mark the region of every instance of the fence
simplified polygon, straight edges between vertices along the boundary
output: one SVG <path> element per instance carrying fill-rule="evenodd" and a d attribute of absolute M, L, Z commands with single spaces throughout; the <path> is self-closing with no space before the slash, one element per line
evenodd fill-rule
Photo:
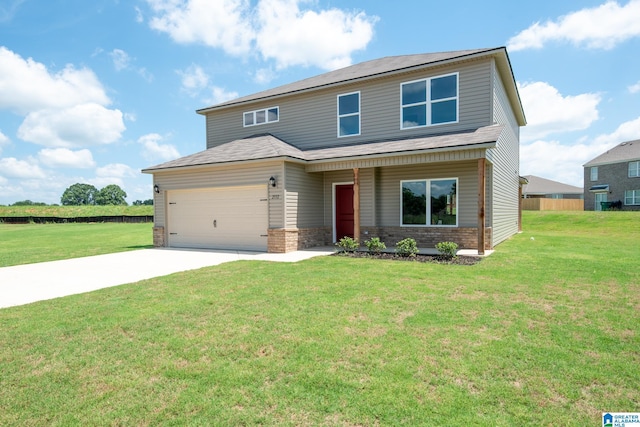
<path fill-rule="evenodd" d="M 53 223 L 125 223 L 142 223 L 153 222 L 153 215 L 132 216 L 124 215 L 119 215 L 117 216 L 101 216 L 79 217 L 64 218 L 60 217 L 49 217 L 32 216 L 14 217 L 0 217 L 0 223 L 9 224 L 19 224 L 36 223 L 40 224 Z"/>
<path fill-rule="evenodd" d="M 537 198 L 529 198 L 525 199 L 522 199 L 522 210 L 532 210 L 545 211 L 549 210 L 554 211 L 584 211 L 584 200 L 580 199 L 559 199 Z"/>

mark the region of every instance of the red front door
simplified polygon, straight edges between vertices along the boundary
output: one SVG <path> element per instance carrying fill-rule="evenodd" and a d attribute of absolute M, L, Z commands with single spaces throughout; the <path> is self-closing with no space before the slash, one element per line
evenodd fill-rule
<path fill-rule="evenodd" d="M 353 199 L 354 193 L 352 184 L 346 185 L 336 185 L 335 190 L 335 218 L 336 240 L 338 241 L 345 236 L 354 237 L 354 216 Z"/>

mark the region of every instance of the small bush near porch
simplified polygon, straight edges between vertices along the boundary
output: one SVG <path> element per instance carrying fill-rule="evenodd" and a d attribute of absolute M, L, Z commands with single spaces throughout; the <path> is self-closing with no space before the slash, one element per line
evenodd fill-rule
<path fill-rule="evenodd" d="M 485 426 L 542 425 L 600 425 L 603 411 L 637 411 L 640 406 L 640 271 L 637 267 L 639 231 L 637 214 L 629 212 L 524 212 L 524 232 L 497 247 L 497 252 L 476 265 L 468 266 L 325 257 L 294 264 L 242 261 L 0 311 L 0 425 L 476 425 Z"/>

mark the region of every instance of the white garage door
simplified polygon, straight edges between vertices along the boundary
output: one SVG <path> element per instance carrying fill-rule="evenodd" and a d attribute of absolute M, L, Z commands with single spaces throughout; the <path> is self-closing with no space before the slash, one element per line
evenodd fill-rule
<path fill-rule="evenodd" d="M 207 248 L 216 249 L 237 249 L 267 251 L 268 207 L 266 186 L 254 187 L 238 187 L 192 190 L 168 191 L 168 242 L 170 247 Z"/>

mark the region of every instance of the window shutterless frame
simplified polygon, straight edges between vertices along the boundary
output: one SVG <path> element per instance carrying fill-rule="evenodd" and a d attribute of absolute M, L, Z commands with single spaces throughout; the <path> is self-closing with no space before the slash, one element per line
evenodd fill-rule
<path fill-rule="evenodd" d="M 352 93 L 341 94 L 337 96 L 337 137 L 339 138 L 351 136 L 357 136 L 361 134 L 361 91 L 351 92 Z"/>
<path fill-rule="evenodd" d="M 633 162 L 629 162 L 628 169 L 628 176 L 629 178 L 636 177 L 640 177 L 640 161 L 631 161 Z"/>
<path fill-rule="evenodd" d="M 458 178 L 434 178 L 429 179 L 401 180 L 400 185 L 400 227 L 458 227 Z"/>
<path fill-rule="evenodd" d="M 400 130 L 455 123 L 459 122 L 459 72 L 400 83 Z"/>
<path fill-rule="evenodd" d="M 279 121 L 279 108 L 280 107 L 276 106 L 263 109 L 245 112 L 243 114 L 243 127 L 255 126 L 258 125 L 277 122 Z"/>

